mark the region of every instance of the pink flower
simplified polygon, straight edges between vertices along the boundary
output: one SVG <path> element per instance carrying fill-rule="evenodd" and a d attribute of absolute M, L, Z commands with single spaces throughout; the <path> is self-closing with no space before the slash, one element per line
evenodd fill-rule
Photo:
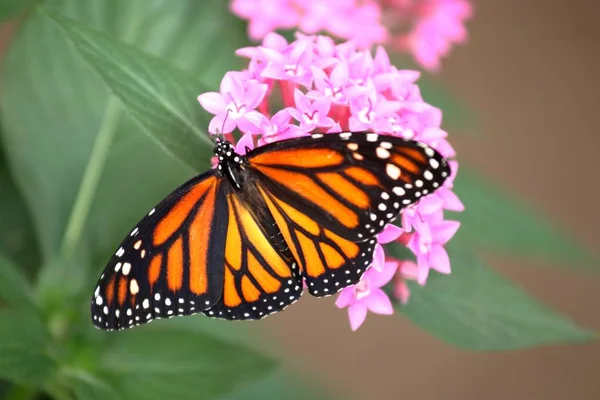
<path fill-rule="evenodd" d="M 472 6 L 465 0 L 429 0 L 423 4 L 419 17 L 410 33 L 406 37 L 399 39 L 412 53 L 418 63 L 425 68 L 432 71 L 438 71 L 440 67 L 440 59 L 448 55 L 452 44 L 460 44 L 467 41 L 467 33 L 463 23 L 472 16 Z"/>
<path fill-rule="evenodd" d="M 473 12 L 470 0 L 231 0 L 231 11 L 240 17 L 249 21 L 248 32 L 252 39 L 259 40 L 278 29 L 298 28 L 302 33 L 311 34 L 323 31 L 343 39 L 352 41 L 351 47 L 365 49 L 377 44 L 390 44 L 396 49 L 409 52 L 422 67 L 431 71 L 437 71 L 440 67 L 440 59 L 448 55 L 452 45 L 465 43 L 468 35 L 463 24 L 472 17 Z M 287 62 L 279 65 L 275 72 L 280 73 L 285 70 L 285 66 L 296 64 Z"/>
<path fill-rule="evenodd" d="M 215 115 L 208 126 L 211 133 L 230 133 L 237 127 L 242 131 L 248 133 L 259 133 L 257 126 L 251 120 L 257 121 L 261 119 L 262 115 L 254 110 L 263 99 L 267 91 L 268 85 L 249 81 L 243 81 L 233 73 L 227 73 L 221 82 L 220 93 L 214 92 L 205 93 L 198 96 L 198 100 L 205 109 Z"/>
<path fill-rule="evenodd" d="M 340 293 L 336 301 L 336 307 L 341 308 L 348 307 L 348 313 L 351 329 L 355 331 L 365 321 L 368 311 L 379 314 L 389 315 L 393 313 L 393 307 L 389 298 L 381 288 L 392 280 L 397 269 L 396 265 L 392 263 L 385 263 L 381 271 L 372 268 L 365 272 L 361 280 L 355 285 L 344 288 Z"/>
<path fill-rule="evenodd" d="M 410 297 L 410 291 L 406 282 L 408 280 L 417 280 L 419 273 L 419 268 L 417 264 L 411 261 L 389 261 L 396 265 L 397 271 L 394 280 L 394 298 L 398 299 L 403 304 L 407 304 Z"/>
<path fill-rule="evenodd" d="M 330 117 L 328 115 L 331 105 L 331 98 L 327 97 L 323 97 L 312 101 L 304 94 L 300 90 L 296 89 L 294 92 L 295 107 L 290 107 L 287 110 L 293 118 L 300 122 L 300 128 L 311 130 L 320 127 L 332 127 L 336 122 Z"/>
<path fill-rule="evenodd" d="M 290 1 L 258 0 L 233 0 L 230 6 L 233 13 L 241 17 L 250 21 L 248 29 L 250 37 L 255 40 L 260 39 L 273 30 L 281 28 L 286 29 L 291 28 L 298 24 L 298 17 Z"/>
<path fill-rule="evenodd" d="M 417 230 L 407 245 L 417 257 L 417 262 L 419 267 L 418 282 L 423 285 L 426 282 L 430 268 L 447 275 L 451 272 L 450 265 L 450 261 L 447 253 L 443 246 L 447 242 L 449 241 L 459 228 L 461 222 L 455 221 L 438 221 L 430 221 L 429 230 L 427 237 Z M 440 220 L 439 213 L 436 219 Z"/>
<path fill-rule="evenodd" d="M 215 115 L 209 126 L 210 133 L 221 131 L 233 138 L 232 131 L 237 128 L 243 133 L 234 149 L 242 154 L 258 145 L 307 135 L 313 132 L 326 133 L 339 132 L 350 129 L 354 131 L 373 131 L 421 141 L 431 146 L 447 156 L 453 156 L 455 152 L 448 140 L 448 133 L 441 129 L 442 112 L 423 101 L 417 83 L 419 72 L 398 69 L 392 65 L 385 50 L 380 46 L 374 56 L 351 41 L 336 45 L 330 37 L 297 35 L 298 39 L 290 43 L 278 34 L 268 33 L 260 46 L 239 49 L 236 53 L 250 59 L 247 71 L 229 71 L 222 80 L 220 93 L 205 93 L 198 96 L 201 106 Z M 389 223 L 378 236 L 372 263 L 359 283 L 342 291 L 337 300 L 338 307 L 348 307 L 351 328 L 355 330 L 364 322 L 368 311 L 389 315 L 393 310 L 389 299 L 381 289 L 395 276 L 394 290 L 401 303 L 406 303 L 410 297 L 405 280 L 415 280 L 425 285 L 430 269 L 443 273 L 450 273 L 450 264 L 444 245 L 458 229 L 459 222 L 445 220 L 445 210 L 460 211 L 465 208 L 453 191 L 453 185 L 458 169 L 457 161 L 449 161 L 452 173 L 438 190 L 421 198 L 419 202 L 405 209 L 400 216 L 401 227 Z M 414 254 L 415 260 L 395 260 L 386 255 L 385 245 L 392 242 L 408 247 Z M 341 0 L 340 4 L 350 4 L 355 0 Z M 272 106 L 282 103 L 280 109 Z"/>

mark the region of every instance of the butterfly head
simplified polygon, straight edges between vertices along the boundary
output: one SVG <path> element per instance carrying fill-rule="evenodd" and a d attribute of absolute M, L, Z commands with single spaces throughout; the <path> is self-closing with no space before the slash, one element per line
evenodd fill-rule
<path fill-rule="evenodd" d="M 243 163 L 243 156 L 242 156 L 235 152 L 234 146 L 228 141 L 221 138 L 217 137 L 215 141 L 214 154 L 218 161 L 218 170 L 227 177 L 232 184 L 238 189 L 240 189 L 243 182 L 241 170 L 241 166 Z"/>

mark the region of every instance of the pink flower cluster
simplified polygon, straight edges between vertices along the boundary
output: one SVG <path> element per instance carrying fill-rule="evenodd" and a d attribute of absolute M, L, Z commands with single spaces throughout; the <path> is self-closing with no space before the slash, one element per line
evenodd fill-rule
<path fill-rule="evenodd" d="M 233 13 L 240 17 L 249 21 L 249 36 L 255 40 L 263 39 L 265 35 L 278 29 L 296 29 L 307 34 L 315 34 L 322 31 L 343 39 L 355 41 L 359 48 L 368 48 L 375 44 L 389 43 L 393 48 L 410 52 L 422 67 L 435 72 L 440 68 L 440 59 L 448 55 L 452 45 L 464 43 L 467 39 L 467 34 L 464 24 L 472 15 L 472 6 L 469 0 L 232 0 L 230 6 Z"/>
<path fill-rule="evenodd" d="M 230 140 L 234 141 L 233 131 L 237 128 L 242 134 L 236 145 L 236 151 L 242 154 L 258 145 L 317 132 L 326 133 L 346 131 L 372 131 L 422 141 L 436 149 L 445 157 L 452 157 L 456 154 L 446 138 L 447 133 L 440 128 L 442 115 L 440 110 L 424 102 L 415 83 L 419 76 L 419 72 L 398 69 L 391 64 L 385 50 L 379 46 L 374 57 L 370 51 L 358 49 L 353 41 L 337 44 L 329 37 L 297 35 L 297 40 L 289 43 L 277 33 L 266 34 L 261 46 L 238 49 L 237 54 L 251 59 L 247 70 L 227 72 L 222 81 L 219 93 L 213 92 L 201 94 L 198 98 L 201 105 L 214 116 L 208 126 L 211 133 L 221 132 Z M 393 313 L 391 301 L 380 288 L 394 279 L 395 296 L 404 304 L 410 297 L 405 280 L 415 280 L 423 286 L 431 269 L 446 274 L 450 273 L 450 264 L 444 245 L 454 234 L 459 226 L 459 222 L 444 220 L 444 210 L 463 211 L 463 205 L 451 189 L 458 166 L 456 161 L 450 161 L 452 173 L 444 186 L 403 211 L 400 227 L 390 223 L 379 236 L 373 264 L 358 284 L 344 289 L 336 300 L 337 307 L 348 307 L 351 329 L 358 329 L 369 311 L 381 314 Z M 409 248 L 414 254 L 416 261 L 396 260 L 386 255 L 382 244 L 398 241 Z"/>

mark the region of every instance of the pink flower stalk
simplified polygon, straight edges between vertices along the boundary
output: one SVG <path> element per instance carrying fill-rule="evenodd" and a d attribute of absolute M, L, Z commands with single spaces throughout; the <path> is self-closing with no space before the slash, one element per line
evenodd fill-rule
<path fill-rule="evenodd" d="M 238 137 L 236 151 L 243 154 L 247 149 L 280 140 L 307 135 L 313 132 L 327 133 L 345 130 L 370 131 L 418 140 L 436 149 L 446 157 L 454 156 L 455 152 L 447 140 L 447 133 L 441 129 L 441 111 L 423 101 L 416 83 L 419 76 L 418 72 L 398 69 L 391 64 L 385 50 L 379 46 L 374 57 L 370 51 L 358 49 L 352 41 L 336 45 L 329 37 L 297 35 L 297 40 L 290 44 L 278 34 L 268 33 L 261 46 L 239 49 L 237 54 L 251 59 L 247 70 L 228 72 L 222 80 L 220 91 L 201 94 L 197 99 L 204 108 L 215 115 L 209 126 L 210 133 L 224 132 L 230 140 Z M 338 307 L 347 307 L 352 329 L 357 329 L 364 321 L 368 311 L 381 314 L 389 314 L 393 311 L 390 299 L 381 288 L 395 277 L 395 281 L 416 280 L 423 286 L 431 269 L 446 274 L 450 272 L 450 264 L 444 246 L 458 228 L 458 222 L 444 220 L 444 210 L 461 211 L 465 208 L 452 190 L 458 166 L 457 161 L 450 161 L 451 175 L 439 190 L 422 198 L 419 202 L 405 209 L 399 219 L 400 226 L 389 224 L 378 236 L 373 262 L 359 283 L 343 290 L 336 303 Z M 413 252 L 415 261 L 393 259 L 386 255 L 385 245 L 392 242 L 407 247 Z M 408 301 L 409 293 L 405 283 L 395 283 L 394 296 L 403 304 Z M 297 63 L 287 67 L 283 59 Z M 282 102 L 280 109 L 272 106 Z M 242 136 L 233 131 L 237 128 Z"/>
<path fill-rule="evenodd" d="M 367 49 L 376 44 L 390 44 L 393 48 L 411 53 L 416 61 L 424 68 L 430 71 L 438 71 L 440 67 L 440 59 L 448 55 L 452 45 L 466 43 L 467 33 L 464 24 L 472 17 L 473 9 L 469 0 L 231 0 L 230 7 L 232 12 L 241 18 L 249 21 L 248 31 L 251 39 L 259 40 L 278 29 L 296 29 L 309 35 L 324 31 L 345 40 L 350 40 L 359 48 Z M 281 68 L 295 64 L 287 62 L 273 67 L 275 72 L 281 72 Z"/>

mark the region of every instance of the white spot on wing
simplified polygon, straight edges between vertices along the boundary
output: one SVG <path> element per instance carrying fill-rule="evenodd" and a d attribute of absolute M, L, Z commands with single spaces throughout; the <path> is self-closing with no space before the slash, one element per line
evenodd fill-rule
<path fill-rule="evenodd" d="M 128 275 L 130 272 L 131 268 L 131 264 L 129 263 L 125 263 L 124 262 L 122 271 L 123 275 Z"/>
<path fill-rule="evenodd" d="M 397 180 L 400 176 L 401 172 L 399 168 L 396 165 L 389 163 L 387 164 L 386 165 L 386 172 L 388 176 L 392 179 Z"/>
<path fill-rule="evenodd" d="M 135 295 L 136 294 L 139 292 L 139 286 L 136 280 L 134 279 L 133 278 L 130 282 L 130 290 L 131 294 Z"/>
<path fill-rule="evenodd" d="M 366 140 L 370 142 L 376 142 L 378 139 L 378 134 L 374 133 L 370 133 L 366 134 Z"/>
<path fill-rule="evenodd" d="M 381 159 L 385 159 L 390 157 L 390 152 L 382 147 L 377 147 L 376 150 L 376 155 Z"/>

